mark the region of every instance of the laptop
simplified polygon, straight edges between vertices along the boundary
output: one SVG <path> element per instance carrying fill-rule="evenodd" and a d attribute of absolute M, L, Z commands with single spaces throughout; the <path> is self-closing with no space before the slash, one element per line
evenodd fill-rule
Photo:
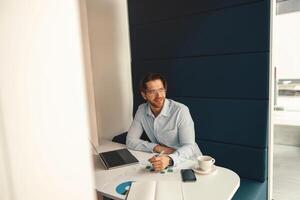
<path fill-rule="evenodd" d="M 104 165 L 106 169 L 111 169 L 126 166 L 135 164 L 139 163 L 139 162 L 133 154 L 126 148 L 111 151 L 103 152 L 99 153 L 93 143 L 91 142 L 92 145 L 94 149 L 98 154 L 100 157 L 100 159 Z"/>

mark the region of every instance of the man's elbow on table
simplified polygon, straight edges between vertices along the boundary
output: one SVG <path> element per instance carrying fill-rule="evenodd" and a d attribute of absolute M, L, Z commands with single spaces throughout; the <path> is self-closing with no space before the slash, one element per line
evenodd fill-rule
<path fill-rule="evenodd" d="M 142 150 L 144 149 L 140 146 L 143 146 L 143 142 L 142 140 L 130 137 L 127 137 L 126 140 L 126 144 L 127 148 L 134 150 Z"/>
<path fill-rule="evenodd" d="M 126 146 L 130 149 L 134 149 L 132 150 L 136 149 L 133 147 L 137 146 L 133 144 L 134 142 L 133 143 L 132 138 L 127 137 L 126 140 Z"/>

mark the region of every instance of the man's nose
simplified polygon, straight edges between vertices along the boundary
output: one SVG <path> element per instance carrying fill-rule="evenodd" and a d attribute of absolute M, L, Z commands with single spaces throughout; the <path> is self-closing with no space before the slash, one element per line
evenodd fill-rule
<path fill-rule="evenodd" d="M 156 97 L 162 97 L 162 93 L 161 93 L 158 91 L 156 91 Z"/>

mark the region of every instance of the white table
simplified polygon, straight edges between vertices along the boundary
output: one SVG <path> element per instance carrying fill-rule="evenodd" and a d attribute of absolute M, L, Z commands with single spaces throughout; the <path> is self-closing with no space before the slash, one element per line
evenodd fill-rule
<path fill-rule="evenodd" d="M 98 192 L 105 196 L 118 200 L 125 199 L 125 195 L 121 195 L 116 192 L 116 187 L 121 183 L 129 181 L 149 180 L 172 181 L 172 180 L 181 181 L 180 168 L 192 168 L 196 163 L 192 161 L 188 161 L 178 167 L 173 168 L 173 172 L 169 172 L 162 174 L 159 172 L 149 172 L 149 170 L 145 169 L 147 160 L 155 154 L 129 150 L 133 153 L 132 154 L 141 162 L 139 164 L 108 170 L 105 169 L 97 156 L 95 156 L 95 179 L 96 183 L 95 186 Z M 217 169 L 213 174 L 202 175 L 195 173 L 197 178 L 197 182 L 183 183 L 182 181 L 182 188 L 184 192 L 185 200 L 203 199 L 216 200 L 227 200 L 231 199 L 238 188 L 240 184 L 240 178 L 236 173 L 228 169 L 221 167 L 217 167 Z M 125 145 L 108 141 L 102 141 L 98 149 L 99 152 L 114 150 L 126 147 Z"/>

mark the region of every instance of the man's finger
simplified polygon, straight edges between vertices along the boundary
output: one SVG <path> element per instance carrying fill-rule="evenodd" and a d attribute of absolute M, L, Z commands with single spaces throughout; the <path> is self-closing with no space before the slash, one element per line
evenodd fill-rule
<path fill-rule="evenodd" d="M 162 162 L 162 160 L 152 160 L 151 163 Z"/>
<path fill-rule="evenodd" d="M 161 162 L 155 162 L 151 164 L 154 166 L 162 166 L 164 164 Z"/>
<path fill-rule="evenodd" d="M 150 163 L 153 165 L 162 165 L 163 163 L 159 161 L 157 162 Z"/>
<path fill-rule="evenodd" d="M 147 161 L 151 161 L 150 162 L 156 161 L 158 157 L 156 156 L 154 156 Z"/>
<path fill-rule="evenodd" d="M 153 169 L 156 171 L 159 171 L 163 170 L 163 167 L 161 166 L 159 166 Z"/>
<path fill-rule="evenodd" d="M 162 169 L 162 165 L 155 165 L 157 166 L 153 166 L 154 170 L 157 170 L 155 171 L 160 170 Z"/>
<path fill-rule="evenodd" d="M 154 169 L 155 170 L 162 169 L 162 166 L 157 166 L 153 167 Z"/>
<path fill-rule="evenodd" d="M 151 163 L 151 164 L 155 164 L 156 163 L 157 164 L 158 163 L 162 164 L 163 162 L 160 160 L 156 160 L 152 162 Z"/>

